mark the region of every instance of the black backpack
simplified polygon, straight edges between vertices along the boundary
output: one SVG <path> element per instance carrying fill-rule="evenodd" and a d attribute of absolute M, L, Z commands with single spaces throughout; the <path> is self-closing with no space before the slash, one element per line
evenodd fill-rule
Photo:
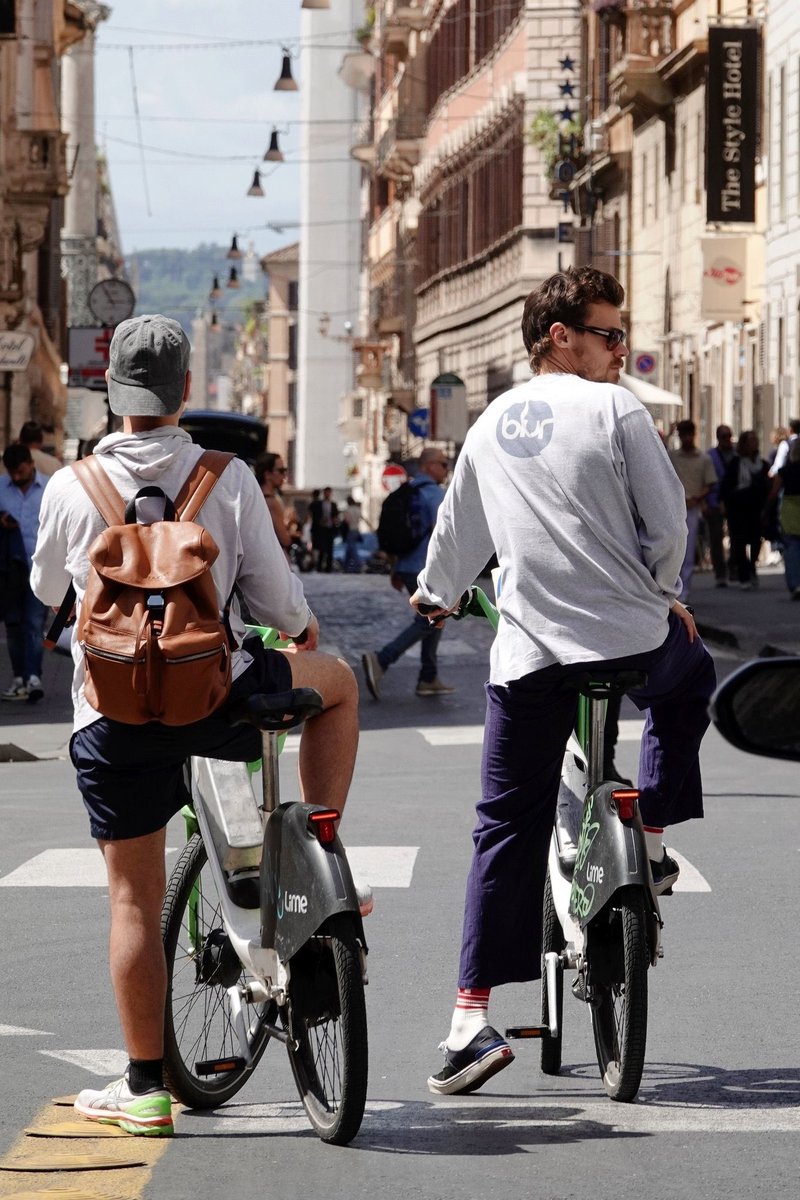
<path fill-rule="evenodd" d="M 378 541 L 381 551 L 394 556 L 401 556 L 411 553 L 424 539 L 431 532 L 425 521 L 418 493 L 420 487 L 413 487 L 410 482 L 404 482 L 386 498 L 382 505 L 377 532 Z"/>

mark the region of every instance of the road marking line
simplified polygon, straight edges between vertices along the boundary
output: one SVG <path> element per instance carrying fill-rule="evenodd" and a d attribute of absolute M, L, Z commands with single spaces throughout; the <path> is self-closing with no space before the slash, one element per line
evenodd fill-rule
<path fill-rule="evenodd" d="M 126 1052 L 118 1049 L 79 1049 L 75 1050 L 40 1050 L 39 1053 L 76 1066 L 93 1074 L 103 1077 L 118 1077 L 122 1075 L 127 1067 L 129 1060 Z"/>
<path fill-rule="evenodd" d="M 52 1032 L 8 1025 L 0 1024 L 0 1036 L 54 1036 Z"/>
<path fill-rule="evenodd" d="M 712 889 L 709 883 L 699 871 L 682 855 L 670 847 L 670 853 L 680 868 L 680 875 L 673 887 L 674 892 L 710 893 Z"/>
<path fill-rule="evenodd" d="M 483 739 L 483 725 L 455 725 L 451 726 L 417 728 L 416 731 L 432 746 L 482 745 Z"/>
<path fill-rule="evenodd" d="M 358 880 L 369 884 L 374 888 L 410 888 L 414 867 L 419 848 L 415 846 L 363 846 L 365 847 L 347 847 L 347 857 L 353 874 Z"/>
<path fill-rule="evenodd" d="M 76 849 L 52 849 L 43 851 L 0 879 L 0 887 L 108 887 L 104 861 L 96 849 Z M 351 866 L 359 878 L 375 887 L 410 887 L 418 847 L 400 846 L 365 846 L 361 847 L 349 847 L 347 851 Z M 167 847 L 167 854 L 175 853 L 175 848 Z"/>
<path fill-rule="evenodd" d="M 644 726 L 644 719 L 626 719 L 619 721 L 618 728 L 618 741 L 631 741 L 640 742 Z"/>

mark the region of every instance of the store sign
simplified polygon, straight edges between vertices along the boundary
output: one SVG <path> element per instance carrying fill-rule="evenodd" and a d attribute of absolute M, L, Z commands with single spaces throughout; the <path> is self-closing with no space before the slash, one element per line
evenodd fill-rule
<path fill-rule="evenodd" d="M 752 26 L 733 27 L 713 26 L 708 31 L 709 56 L 706 93 L 707 97 L 706 159 L 707 167 L 707 222 L 752 223 L 755 219 L 755 168 L 758 101 L 757 90 L 760 51 L 758 30 Z"/>
<path fill-rule="evenodd" d="M 35 343 L 34 337 L 31 333 L 2 330 L 0 334 L 0 371 L 22 371 L 28 367 Z"/>
<path fill-rule="evenodd" d="M 110 328 L 98 327 L 73 327 L 68 330 L 68 361 L 69 365 L 68 386 L 73 387 L 83 387 L 95 390 L 106 390 L 105 372 L 109 364 L 109 346 L 114 331 Z"/>
<path fill-rule="evenodd" d="M 747 241 L 745 237 L 730 238 L 702 238 L 702 263 L 701 316 L 703 320 L 720 321 L 730 320 L 739 321 L 743 320 L 746 294 L 746 257 Z"/>
<path fill-rule="evenodd" d="M 430 439 L 436 441 L 450 441 L 460 444 L 465 440 L 467 429 L 467 401 L 466 386 L 461 378 L 450 372 L 438 376 L 433 380 L 430 390 Z"/>

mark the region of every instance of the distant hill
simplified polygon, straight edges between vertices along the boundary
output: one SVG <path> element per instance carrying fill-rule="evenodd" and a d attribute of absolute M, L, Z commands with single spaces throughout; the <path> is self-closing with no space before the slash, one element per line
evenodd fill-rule
<path fill-rule="evenodd" d="M 265 300 L 269 281 L 259 268 L 255 283 L 244 279 L 246 247 L 241 247 L 243 258 L 237 261 L 226 259 L 228 247 L 204 243 L 192 250 L 163 248 L 138 251 L 126 257 L 128 276 L 137 297 L 136 313 L 159 312 L 171 316 L 180 322 L 187 334 L 191 334 L 191 322 L 201 309 L 210 312 L 212 307 L 217 311 L 220 321 L 234 323 L 240 320 L 245 305 L 251 300 Z M 241 286 L 238 290 L 226 287 L 231 266 L 236 267 Z M 212 303 L 208 298 L 216 274 L 224 296 Z"/>

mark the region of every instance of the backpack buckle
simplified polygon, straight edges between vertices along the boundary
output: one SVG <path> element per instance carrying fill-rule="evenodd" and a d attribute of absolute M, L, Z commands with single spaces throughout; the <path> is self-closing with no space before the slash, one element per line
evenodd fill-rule
<path fill-rule="evenodd" d="M 147 597 L 146 603 L 148 614 L 151 619 L 154 623 L 163 624 L 165 612 L 165 598 L 162 592 L 150 593 Z"/>

